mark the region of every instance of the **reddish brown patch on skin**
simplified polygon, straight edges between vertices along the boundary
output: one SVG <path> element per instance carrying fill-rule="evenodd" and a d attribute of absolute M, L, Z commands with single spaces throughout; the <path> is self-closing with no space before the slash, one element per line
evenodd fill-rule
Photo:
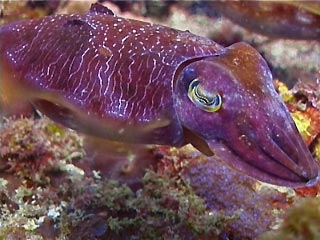
<path fill-rule="evenodd" d="M 112 55 L 112 51 L 108 48 L 104 47 L 100 47 L 102 48 L 99 48 L 98 53 L 99 51 L 99 54 L 103 55 L 105 57 L 111 57 Z"/>
<path fill-rule="evenodd" d="M 248 90 L 257 95 L 259 99 L 260 98 L 267 96 L 261 91 L 271 79 L 271 75 L 267 76 L 263 75 L 266 74 L 259 68 L 261 63 L 265 62 L 259 53 L 253 48 L 248 45 L 242 44 L 236 44 L 229 47 L 231 49 L 225 54 L 221 55 L 221 57 L 214 60 L 219 63 L 225 67 L 226 71 L 230 72 L 234 77 L 240 83 L 244 86 L 244 89 Z M 268 76 L 270 80 L 267 80 Z"/>

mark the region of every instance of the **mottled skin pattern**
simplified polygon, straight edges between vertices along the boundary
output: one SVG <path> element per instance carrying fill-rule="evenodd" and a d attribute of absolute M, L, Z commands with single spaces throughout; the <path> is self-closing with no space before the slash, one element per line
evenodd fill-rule
<path fill-rule="evenodd" d="M 18 98 L 30 102 L 41 111 L 53 119 L 69 127 L 93 135 L 113 140 L 140 143 L 161 144 L 179 146 L 190 143 L 206 154 L 216 153 L 233 166 L 261 180 L 277 184 L 295 186 L 314 182 L 319 173 L 318 167 L 300 136 L 288 112 L 273 88 L 271 74 L 264 60 L 255 50 L 246 44 L 241 43 L 225 48 L 208 39 L 193 35 L 187 31 L 180 31 L 153 24 L 116 17 L 110 10 L 95 3 L 86 15 L 56 15 L 37 20 L 18 22 L 2 27 L 0 31 L 2 79 L 0 83 L 2 100 L 8 102 Z M 218 92 L 222 98 L 222 108 L 216 112 L 205 112 L 195 105 L 188 97 L 188 86 L 195 77 L 199 79 L 202 88 L 209 92 Z"/>
<path fill-rule="evenodd" d="M 214 42 L 185 32 L 175 30 L 161 26 L 116 17 L 111 14 L 103 14 L 92 11 L 86 15 L 66 15 L 52 16 L 39 20 L 28 21 L 22 24 L 16 24 L 6 27 L 2 30 L 6 34 L 1 41 L 7 52 L 7 59 L 14 69 L 18 69 L 24 80 L 23 84 L 41 91 L 45 90 L 45 96 L 36 96 L 39 100 L 43 99 L 64 106 L 66 102 L 71 103 L 72 111 L 63 111 L 61 116 L 54 115 L 52 117 L 70 127 L 88 129 L 88 132 L 97 131 L 97 134 L 104 136 L 116 129 L 112 136 L 117 140 L 125 139 L 137 142 L 137 138 L 146 143 L 181 145 L 182 129 L 178 122 L 173 105 L 173 79 L 177 68 L 186 60 L 198 57 L 211 56 L 224 51 L 221 47 Z M 90 126 L 79 126 L 79 117 L 74 114 L 90 114 L 90 119 L 95 118 L 107 122 L 105 130 L 96 129 L 97 124 L 88 124 L 86 119 L 83 124 Z M 48 107 L 48 103 L 43 101 L 35 103 L 45 112 Z M 118 136 L 118 130 L 122 129 L 123 134 Z M 166 132 L 176 133 L 171 135 Z"/>

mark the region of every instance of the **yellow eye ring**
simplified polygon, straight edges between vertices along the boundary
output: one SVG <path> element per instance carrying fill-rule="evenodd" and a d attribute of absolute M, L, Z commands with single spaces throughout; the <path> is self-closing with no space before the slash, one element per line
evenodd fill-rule
<path fill-rule="evenodd" d="M 189 85 L 188 92 L 188 96 L 191 101 L 198 107 L 203 110 L 207 112 L 214 112 L 218 111 L 221 107 L 222 103 L 222 99 L 219 93 L 209 93 L 202 88 L 201 87 L 200 82 L 198 78 L 195 78 Z"/>

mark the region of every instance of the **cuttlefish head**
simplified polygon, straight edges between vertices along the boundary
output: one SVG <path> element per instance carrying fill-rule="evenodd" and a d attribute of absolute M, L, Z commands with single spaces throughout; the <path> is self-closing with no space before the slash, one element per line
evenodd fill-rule
<path fill-rule="evenodd" d="M 188 141 L 199 149 L 208 154 L 212 153 L 224 160 L 231 166 L 259 180 L 278 185 L 291 186 L 301 186 L 312 185 L 319 180 L 319 165 L 313 157 L 300 135 L 286 107 L 274 89 L 271 73 L 265 61 L 256 50 L 244 43 L 239 43 L 226 48 L 225 54 L 206 58 L 188 63 L 177 73 L 175 85 L 175 107 L 179 118 L 186 131 L 193 134 L 194 138 L 189 138 Z"/>

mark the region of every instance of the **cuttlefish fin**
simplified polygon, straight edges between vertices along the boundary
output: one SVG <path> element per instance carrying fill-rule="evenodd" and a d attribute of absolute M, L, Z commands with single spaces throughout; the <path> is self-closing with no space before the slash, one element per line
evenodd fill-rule
<path fill-rule="evenodd" d="M 106 7 L 101 4 L 97 3 L 93 3 L 90 8 L 90 13 L 101 14 L 105 15 L 116 16 L 113 11 Z"/>

